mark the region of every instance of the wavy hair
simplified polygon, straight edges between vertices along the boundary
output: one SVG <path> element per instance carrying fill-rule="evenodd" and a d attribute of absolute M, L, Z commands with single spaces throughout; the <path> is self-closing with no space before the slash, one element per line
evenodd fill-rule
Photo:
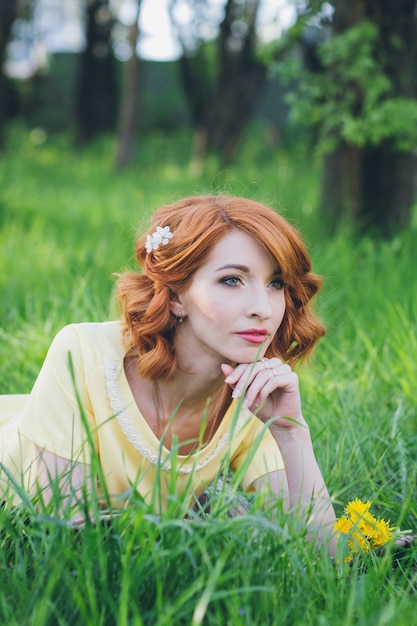
<path fill-rule="evenodd" d="M 135 349 L 139 355 L 138 370 L 142 376 L 152 379 L 172 377 L 178 366 L 174 340 L 178 320 L 170 309 L 170 302 L 173 296 L 184 291 L 215 245 L 225 236 L 234 230 L 240 230 L 250 235 L 267 251 L 274 257 L 281 271 L 285 287 L 286 308 L 283 321 L 266 353 L 267 357 L 277 356 L 292 365 L 309 354 L 318 340 L 326 332 L 312 309 L 311 300 L 321 286 L 321 278 L 311 272 L 311 262 L 301 237 L 297 230 L 272 209 L 252 200 L 238 197 L 218 196 L 197 196 L 186 198 L 158 209 L 152 217 L 149 231 L 139 235 L 136 241 L 135 255 L 142 272 L 127 272 L 120 274 L 117 286 L 117 300 L 122 313 L 123 334 L 129 345 L 129 349 Z M 157 226 L 169 226 L 173 236 L 167 245 L 161 245 L 150 253 L 145 249 L 146 236 L 154 231 Z"/>

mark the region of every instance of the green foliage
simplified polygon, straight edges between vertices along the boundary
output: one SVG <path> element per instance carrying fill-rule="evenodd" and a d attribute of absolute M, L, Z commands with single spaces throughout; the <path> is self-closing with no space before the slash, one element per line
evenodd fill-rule
<path fill-rule="evenodd" d="M 84 152 L 74 152 L 65 138 L 38 144 L 26 130 L 17 127 L 10 132 L 10 153 L 0 161 L 0 392 L 29 392 L 54 333 L 68 321 L 105 320 L 118 314 L 111 308 L 113 273 L 132 265 L 132 243 L 136 225 L 160 204 L 191 193 L 228 192 L 255 198 L 280 209 L 307 236 L 315 270 L 324 275 L 325 282 L 318 309 L 328 328 L 311 365 L 299 369 L 305 414 L 313 435 L 317 456 L 340 516 L 347 501 L 358 497 L 372 500 L 372 510 L 403 529 L 417 529 L 416 487 L 417 473 L 416 399 L 417 303 L 414 263 L 417 235 L 415 227 L 388 243 L 376 243 L 368 239 L 354 240 L 346 230 L 329 239 L 322 238 L 320 219 L 314 211 L 319 173 L 309 153 L 299 148 L 291 153 L 273 148 L 254 134 L 249 137 L 239 161 L 229 170 L 219 170 L 216 161 L 210 160 L 203 178 L 194 178 L 187 169 L 190 139 L 187 135 L 169 138 L 155 135 L 144 142 L 133 169 L 119 174 L 112 169 L 114 145 L 107 137 Z M 394 550 L 354 561 L 353 566 L 332 562 L 326 555 L 311 549 L 302 528 L 280 511 L 263 513 L 260 501 L 253 500 L 248 516 L 231 519 L 222 493 L 209 516 L 181 517 L 182 504 L 175 501 L 162 518 L 132 493 L 128 507 L 113 519 L 74 530 L 54 514 L 56 503 L 40 511 L 27 502 L 19 511 L 0 507 L 0 622 L 12 626 L 82 626 L 207 625 L 370 626 L 405 626 L 414 623 L 417 580 L 415 547 L 399 560 Z"/>
<path fill-rule="evenodd" d="M 413 150 L 417 145 L 417 101 L 413 98 L 403 96 L 397 92 L 392 79 L 386 71 L 384 53 L 381 47 L 380 35 L 374 23 L 368 20 L 362 20 L 357 25 L 318 44 L 317 51 L 322 68 L 314 73 L 306 71 L 294 58 L 282 69 L 287 75 L 301 79 L 298 91 L 290 95 L 293 119 L 298 123 L 309 125 L 317 132 L 320 151 L 331 152 L 340 141 L 361 147 L 368 145 L 378 145 L 385 141 L 390 141 L 396 150 Z"/>

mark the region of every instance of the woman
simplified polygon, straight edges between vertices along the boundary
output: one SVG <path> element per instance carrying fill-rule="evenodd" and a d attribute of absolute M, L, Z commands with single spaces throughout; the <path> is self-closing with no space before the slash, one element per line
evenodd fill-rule
<path fill-rule="evenodd" d="M 221 470 L 240 471 L 244 490 L 268 489 L 287 508 L 308 515 L 311 532 L 327 533 L 335 520 L 332 505 L 314 454 L 309 429 L 302 413 L 297 376 L 291 366 L 308 355 L 325 331 L 311 309 L 311 300 L 320 286 L 319 278 L 311 273 L 311 264 L 298 232 L 271 209 L 248 199 L 232 197 L 191 197 L 158 209 L 147 232 L 136 240 L 136 257 L 142 273 L 129 272 L 119 276 L 118 297 L 123 317 L 120 322 L 74 324 L 64 328 L 55 339 L 22 414 L 18 414 L 2 428 L 3 486 L 10 488 L 10 481 L 20 481 L 31 494 L 41 487 L 46 502 L 51 496 L 55 478 L 65 498 L 62 507 L 81 503 L 91 473 L 98 489 L 109 494 L 115 506 L 123 506 L 126 493 L 133 490 L 162 510 L 169 495 L 189 492 L 190 505 L 213 481 Z"/>

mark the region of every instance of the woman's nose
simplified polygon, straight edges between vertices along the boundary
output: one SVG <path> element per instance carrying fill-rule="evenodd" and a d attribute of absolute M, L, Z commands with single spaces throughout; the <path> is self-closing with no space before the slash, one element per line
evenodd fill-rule
<path fill-rule="evenodd" d="M 258 289 L 249 295 L 249 302 L 247 310 L 248 317 L 256 317 L 260 319 L 269 319 L 272 314 L 272 308 L 270 298 L 266 290 L 264 289 Z"/>

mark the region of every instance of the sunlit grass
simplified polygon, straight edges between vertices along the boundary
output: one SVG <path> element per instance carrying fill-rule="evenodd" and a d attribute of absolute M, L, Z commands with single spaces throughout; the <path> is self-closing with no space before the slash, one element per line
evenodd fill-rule
<path fill-rule="evenodd" d="M 0 393 L 29 392 L 54 334 L 67 322 L 107 319 L 117 314 L 112 304 L 113 273 L 132 265 L 132 245 L 136 224 L 160 204 L 189 194 L 225 191 L 255 198 L 278 208 L 306 234 L 316 270 L 326 279 L 318 307 L 328 329 L 310 366 L 299 369 L 305 414 L 311 428 L 319 461 L 340 515 L 347 501 L 358 497 L 371 500 L 374 511 L 404 529 L 417 529 L 417 356 L 417 285 L 415 268 L 416 230 L 402 234 L 391 242 L 354 241 L 345 231 L 330 239 L 323 238 L 315 210 L 319 168 L 300 150 L 293 154 L 249 139 L 237 164 L 220 170 L 213 159 L 200 179 L 188 170 L 189 137 L 143 139 L 133 169 L 119 174 L 113 170 L 114 145 L 109 138 L 78 154 L 64 138 L 35 147 L 21 128 L 11 132 L 11 150 L 0 162 Z M 182 521 L 176 506 L 158 518 L 147 505 L 133 499 L 130 506 L 110 524 L 88 525 L 83 531 L 74 531 L 47 512 L 0 510 L 0 618 L 6 625 L 58 625 L 267 624 L 306 626 L 409 626 L 415 619 L 416 551 L 394 568 L 392 551 L 344 567 L 311 550 L 301 530 L 278 512 L 271 520 L 256 502 L 247 517 L 230 519 L 220 504 L 209 516 Z"/>

